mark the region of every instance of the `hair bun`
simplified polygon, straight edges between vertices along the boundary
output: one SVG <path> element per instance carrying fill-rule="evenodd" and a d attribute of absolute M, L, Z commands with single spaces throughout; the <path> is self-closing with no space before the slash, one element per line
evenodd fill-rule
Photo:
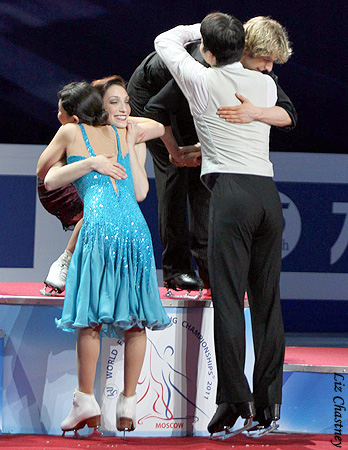
<path fill-rule="evenodd" d="M 107 111 L 104 109 L 100 109 L 102 110 L 97 111 L 94 118 L 93 123 L 94 126 L 101 125 L 105 125 L 107 122 L 109 116 Z"/>

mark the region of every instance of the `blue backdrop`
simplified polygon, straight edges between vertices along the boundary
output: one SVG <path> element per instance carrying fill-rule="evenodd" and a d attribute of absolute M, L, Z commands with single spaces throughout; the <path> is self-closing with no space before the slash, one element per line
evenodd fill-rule
<path fill-rule="evenodd" d="M 157 34 L 175 25 L 199 22 L 207 13 L 217 10 L 233 14 L 242 21 L 258 15 L 269 15 L 286 26 L 295 51 L 288 63 L 275 69 L 279 76 L 281 85 L 293 101 L 299 113 L 299 124 L 294 132 L 286 135 L 275 130 L 272 134 L 272 151 L 283 151 L 346 153 L 345 119 L 348 103 L 346 43 L 348 39 L 346 21 L 348 10 L 348 3 L 344 0 L 338 0 L 328 3 L 322 0 L 309 0 L 301 2 L 290 0 L 252 0 L 248 2 L 225 0 L 214 1 L 198 0 L 185 1 L 153 0 L 62 0 L 58 2 L 54 0 L 11 0 L 11 2 L 0 2 L 0 46 L 2 50 L 0 61 L 0 112 L 2 119 L 0 143 L 48 143 L 58 127 L 56 116 L 56 93 L 67 82 L 84 79 L 88 81 L 115 73 L 119 73 L 128 79 L 136 67 L 147 54 L 153 50 L 153 40 Z"/>

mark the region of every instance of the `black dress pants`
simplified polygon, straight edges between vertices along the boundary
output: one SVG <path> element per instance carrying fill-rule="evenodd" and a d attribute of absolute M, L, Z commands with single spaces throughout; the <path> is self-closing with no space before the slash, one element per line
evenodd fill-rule
<path fill-rule="evenodd" d="M 227 402 L 236 403 L 255 400 L 256 407 L 270 406 L 281 402 L 283 364 L 285 347 L 283 325 L 280 302 L 279 282 L 281 266 L 281 249 L 283 225 L 282 207 L 277 190 L 272 178 L 252 175 L 219 174 L 213 187 L 210 206 L 209 241 L 209 270 L 214 310 L 214 331 L 218 376 L 217 403 Z M 253 378 L 253 394 L 244 375 L 245 348 L 244 294 L 247 289 L 251 314 L 255 359 Z"/>
<path fill-rule="evenodd" d="M 207 288 L 209 285 L 207 251 L 208 247 L 208 229 L 210 193 L 200 180 L 200 167 L 186 168 L 179 168 L 170 162 L 168 151 L 160 139 L 156 139 L 146 143 L 153 158 L 158 202 L 159 230 L 163 248 L 162 260 L 163 278 L 166 281 L 181 273 L 195 274 L 191 256 L 196 262 L 200 276 Z"/>

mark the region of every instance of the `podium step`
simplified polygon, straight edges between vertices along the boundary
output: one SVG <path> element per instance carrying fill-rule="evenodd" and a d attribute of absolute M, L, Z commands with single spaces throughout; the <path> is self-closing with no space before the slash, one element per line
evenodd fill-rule
<path fill-rule="evenodd" d="M 341 434 L 347 434 L 348 428 L 345 409 L 345 403 L 348 397 L 348 349 L 337 347 L 307 347 L 291 346 L 286 348 L 284 365 L 283 386 L 283 399 L 280 426 L 280 431 L 300 433 L 317 433 L 330 434 L 335 443 L 335 438 L 340 439 Z"/>
<path fill-rule="evenodd" d="M 284 365 L 284 371 L 291 372 L 302 372 L 325 373 L 348 373 L 348 348 L 316 347 L 286 347 Z"/>

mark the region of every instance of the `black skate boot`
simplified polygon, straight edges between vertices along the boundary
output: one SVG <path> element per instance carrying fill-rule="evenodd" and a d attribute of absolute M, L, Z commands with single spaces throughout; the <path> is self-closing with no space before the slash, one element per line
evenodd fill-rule
<path fill-rule="evenodd" d="M 257 438 L 268 434 L 278 429 L 279 425 L 275 422 L 280 419 L 280 404 L 275 404 L 271 406 L 261 407 L 256 407 L 256 414 L 253 420 L 253 426 L 247 431 L 248 437 Z"/>
<path fill-rule="evenodd" d="M 218 439 L 222 440 L 236 435 L 248 429 L 253 426 L 253 418 L 256 412 L 254 402 L 248 402 L 231 404 L 224 402 L 219 405 L 212 419 L 208 425 L 208 429 L 211 439 Z M 243 427 L 235 430 L 232 429 L 235 423 L 240 416 L 246 419 Z"/>
<path fill-rule="evenodd" d="M 172 278 L 168 280 L 164 281 L 164 285 L 167 289 L 167 293 L 164 296 L 177 299 L 188 299 L 195 300 L 200 299 L 202 295 L 202 291 L 204 284 L 200 277 L 195 274 L 183 273 L 176 275 Z M 172 293 L 172 289 L 175 291 L 180 291 L 185 290 L 188 292 L 185 294 L 180 294 Z M 191 295 L 191 290 L 198 291 L 198 295 Z"/>

